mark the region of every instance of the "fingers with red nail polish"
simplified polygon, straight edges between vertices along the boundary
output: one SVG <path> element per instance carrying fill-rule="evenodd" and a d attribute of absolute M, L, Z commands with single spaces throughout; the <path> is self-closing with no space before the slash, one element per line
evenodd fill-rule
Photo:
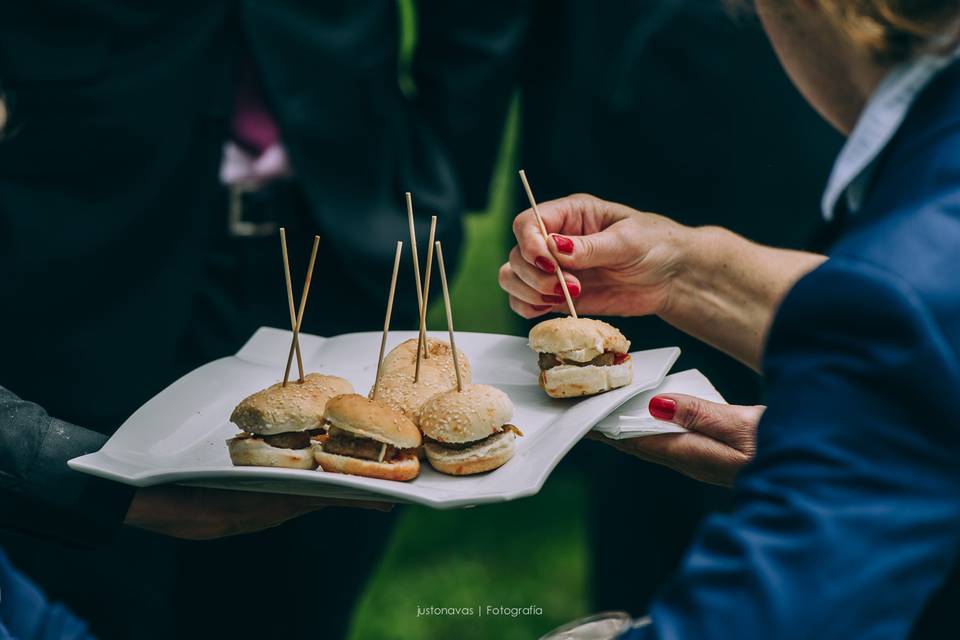
<path fill-rule="evenodd" d="M 556 268 L 554 262 L 542 256 L 535 259 L 535 263 L 538 268 L 547 273 L 554 273 Z"/>
<path fill-rule="evenodd" d="M 574 252 L 574 244 L 571 238 L 554 233 L 553 238 L 558 251 L 563 254 L 570 255 Z"/>
<path fill-rule="evenodd" d="M 677 408 L 677 404 L 674 399 L 660 396 L 656 396 L 650 400 L 648 407 L 650 413 L 655 419 L 666 421 L 671 421 L 675 416 Z"/>
<path fill-rule="evenodd" d="M 580 286 L 576 283 L 571 282 L 567 280 L 566 284 L 569 292 L 572 298 L 577 298 L 580 296 L 581 290 Z M 562 287 L 558 282 L 554 288 L 554 292 L 558 295 L 563 295 Z"/>

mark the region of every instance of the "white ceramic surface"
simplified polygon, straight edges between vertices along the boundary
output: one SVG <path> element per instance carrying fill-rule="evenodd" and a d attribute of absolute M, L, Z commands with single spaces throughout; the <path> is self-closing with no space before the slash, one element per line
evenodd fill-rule
<path fill-rule="evenodd" d="M 419 479 L 405 483 L 314 471 L 232 466 L 224 441 L 238 432 L 227 418 L 240 399 L 280 379 L 291 337 L 291 332 L 261 327 L 235 356 L 214 360 L 179 379 L 136 411 L 98 452 L 72 459 L 69 464 L 73 469 L 139 487 L 170 482 L 229 489 L 329 497 L 418 503 L 437 508 L 449 508 L 516 499 L 537 493 L 554 467 L 576 442 L 599 421 L 634 395 L 659 385 L 679 355 L 678 347 L 633 352 L 634 381 L 631 386 L 581 400 L 552 400 L 538 386 L 536 357 L 523 338 L 491 334 L 457 333 L 457 346 L 470 357 L 474 382 L 490 384 L 508 393 L 515 405 L 514 422 L 524 433 L 513 459 L 496 471 L 474 476 L 454 477 L 436 473 L 425 461 Z M 367 394 L 374 380 L 380 333 L 356 333 L 327 338 L 301 334 L 301 346 L 305 371 L 339 375 L 348 379 L 359 393 Z M 391 333 L 387 349 L 416 336 L 416 332 L 400 331 Z M 446 333 L 430 332 L 430 336 L 445 339 Z"/>

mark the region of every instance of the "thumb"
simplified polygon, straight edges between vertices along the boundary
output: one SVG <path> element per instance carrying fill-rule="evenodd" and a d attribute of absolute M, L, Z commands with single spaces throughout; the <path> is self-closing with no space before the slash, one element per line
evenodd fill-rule
<path fill-rule="evenodd" d="M 649 404 L 650 413 L 655 418 L 669 421 L 722 442 L 738 448 L 746 442 L 753 442 L 756 427 L 765 407 L 720 404 L 685 394 L 663 394 L 653 397 Z"/>
<path fill-rule="evenodd" d="M 601 232 L 585 235 L 574 235 L 552 234 L 551 239 L 555 255 L 562 268 L 570 270 L 581 270 L 613 266 L 622 262 L 624 250 L 622 239 L 618 237 L 615 227 L 611 226 Z"/>

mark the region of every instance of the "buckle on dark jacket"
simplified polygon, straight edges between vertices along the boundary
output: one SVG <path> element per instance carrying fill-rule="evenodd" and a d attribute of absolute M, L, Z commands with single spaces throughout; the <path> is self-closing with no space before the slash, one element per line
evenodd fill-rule
<path fill-rule="evenodd" d="M 236 183 L 228 185 L 229 202 L 228 207 L 228 234 L 232 237 L 242 237 L 246 238 L 270 236 L 276 232 L 278 226 L 277 221 L 281 212 L 277 211 L 276 194 L 274 184 L 262 185 L 247 183 Z"/>

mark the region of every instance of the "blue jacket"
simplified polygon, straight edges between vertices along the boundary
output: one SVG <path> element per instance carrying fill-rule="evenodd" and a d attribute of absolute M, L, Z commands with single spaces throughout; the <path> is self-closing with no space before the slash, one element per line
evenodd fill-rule
<path fill-rule="evenodd" d="M 49 603 L 41 591 L 10 564 L 6 556 L 0 550 L 0 640 L 93 640 L 86 626 L 61 605 Z"/>
<path fill-rule="evenodd" d="M 881 158 L 862 209 L 845 220 L 827 263 L 799 281 L 783 302 L 772 327 L 765 355 L 768 408 L 759 426 L 757 457 L 736 482 L 736 506 L 730 514 L 713 516 L 704 524 L 680 571 L 651 608 L 652 626 L 632 632 L 628 638 L 840 639 L 926 637 L 960 638 L 960 600 L 957 594 L 957 553 L 960 548 L 960 167 L 960 64 L 952 65 L 924 91 Z M 938 589 L 951 589 L 953 594 L 930 606 Z"/>

